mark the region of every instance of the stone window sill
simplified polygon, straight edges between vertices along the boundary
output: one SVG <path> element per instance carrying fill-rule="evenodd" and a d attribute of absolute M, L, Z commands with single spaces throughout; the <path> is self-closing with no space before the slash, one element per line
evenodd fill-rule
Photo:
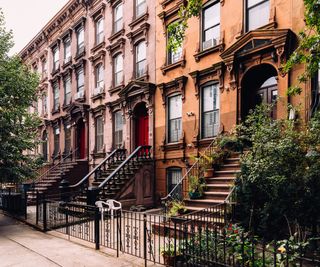
<path fill-rule="evenodd" d="M 184 67 L 186 63 L 186 61 L 184 58 L 172 64 L 168 64 L 163 66 L 160 68 L 164 76 L 168 71 L 169 71 L 179 67 Z"/>
<path fill-rule="evenodd" d="M 201 58 L 213 53 L 220 51 L 221 53 L 224 49 L 225 45 L 223 44 L 219 44 L 217 45 L 205 50 L 203 50 L 194 55 L 195 60 L 197 61 L 195 62 L 199 62 Z"/>

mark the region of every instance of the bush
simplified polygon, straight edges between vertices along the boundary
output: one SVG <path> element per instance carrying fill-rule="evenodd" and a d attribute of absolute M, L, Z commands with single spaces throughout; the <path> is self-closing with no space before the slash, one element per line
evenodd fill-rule
<path fill-rule="evenodd" d="M 252 144 L 251 150 L 242 156 L 241 163 L 241 172 L 236 181 L 236 190 L 239 206 L 238 218 L 246 229 L 252 230 L 257 234 L 269 239 L 279 239 L 287 237 L 292 232 L 292 228 L 297 225 L 311 229 L 315 227 L 320 218 L 319 214 L 320 206 L 320 118 L 319 114 L 305 127 L 298 128 L 292 120 L 271 120 L 270 115 L 270 106 L 263 105 L 256 109 L 238 129 L 245 135 Z"/>

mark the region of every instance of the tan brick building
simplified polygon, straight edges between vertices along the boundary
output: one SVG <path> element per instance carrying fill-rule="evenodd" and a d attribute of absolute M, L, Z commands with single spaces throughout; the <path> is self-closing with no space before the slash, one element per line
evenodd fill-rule
<path fill-rule="evenodd" d="M 201 15 L 190 19 L 183 46 L 174 52 L 167 50 L 167 26 L 179 19 L 178 10 L 184 0 L 98 0 L 88 1 L 70 0 L 62 9 L 20 53 L 24 61 L 42 75 L 40 90 L 43 96 L 37 107 L 44 120 L 40 137 L 45 141 L 40 150 L 48 161 L 74 153 L 77 160 L 85 161 L 89 166 L 95 166 L 115 147 L 124 147 L 130 152 L 140 145 L 148 144 L 153 147 L 156 180 L 154 194 L 158 197 L 165 196 L 180 179 L 191 162 L 190 155 L 198 155 L 199 151 L 209 145 L 217 134 L 224 131 L 230 131 L 237 123 L 241 122 L 252 108 L 259 103 L 277 101 L 272 117 L 281 118 L 288 117 L 287 102 L 300 107 L 299 116 L 306 121 L 310 116 L 314 99 L 311 94 L 318 83 L 305 83 L 301 96 L 288 98 L 285 90 L 296 81 L 297 75 L 303 70 L 303 66 L 297 68 L 288 75 L 283 75 L 279 69 L 297 44 L 297 33 L 304 27 L 303 14 L 303 1 L 283 0 L 204 0 Z"/>

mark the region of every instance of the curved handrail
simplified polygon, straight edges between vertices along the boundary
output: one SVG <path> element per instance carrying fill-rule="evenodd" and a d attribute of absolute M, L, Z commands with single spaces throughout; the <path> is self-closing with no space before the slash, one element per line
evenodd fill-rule
<path fill-rule="evenodd" d="M 133 153 L 132 153 L 111 173 L 98 187 L 98 189 L 99 189 L 103 188 L 108 181 L 112 179 L 114 175 L 126 165 L 141 149 L 145 149 L 148 150 L 149 148 L 149 155 L 150 153 L 151 146 L 140 146 L 136 148 Z"/>
<path fill-rule="evenodd" d="M 166 201 L 172 198 L 172 194 L 182 183 L 188 176 L 193 169 L 199 162 L 203 157 L 204 156 L 200 156 L 188 170 L 185 174 L 180 180 L 167 195 L 161 200 Z M 205 154 L 213 145 L 216 141 L 215 138 L 210 144 L 204 151 L 203 154 Z"/>
<path fill-rule="evenodd" d="M 107 161 L 112 157 L 118 152 L 123 151 L 125 151 L 125 149 L 115 149 L 98 165 L 90 172 L 83 178 L 77 183 L 73 185 L 70 185 L 69 188 L 75 188 L 81 185 L 93 174 Z"/>
<path fill-rule="evenodd" d="M 74 149 L 76 150 L 71 151 L 57 163 L 55 164 L 44 173 L 38 177 L 37 177 L 36 181 L 33 182 L 37 182 L 39 181 L 44 177 L 47 175 L 59 165 L 66 159 L 70 157 L 70 155 L 71 155 L 76 152 L 79 148 Z"/>

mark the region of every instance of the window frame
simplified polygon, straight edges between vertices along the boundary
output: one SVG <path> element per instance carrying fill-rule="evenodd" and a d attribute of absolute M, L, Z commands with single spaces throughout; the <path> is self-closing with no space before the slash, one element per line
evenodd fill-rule
<path fill-rule="evenodd" d="M 105 72 L 104 68 L 103 63 L 98 63 L 95 67 L 95 88 L 100 88 L 98 87 L 103 88 L 104 86 L 104 70 Z M 100 67 L 102 70 L 102 72 L 100 73 Z M 100 75 L 101 73 L 102 75 L 102 77 L 100 77 Z"/>
<path fill-rule="evenodd" d="M 79 67 L 76 71 L 76 81 L 77 93 L 81 91 L 84 92 L 85 82 L 84 69 L 83 65 L 82 67 Z M 81 75 L 79 75 L 82 71 L 83 78 L 83 82 L 82 86 L 79 87 L 79 76 Z M 81 89 L 83 90 L 80 90 Z"/>
<path fill-rule="evenodd" d="M 60 65 L 60 51 L 59 46 L 55 46 L 57 47 L 54 47 L 52 51 L 53 55 L 53 71 L 57 71 L 59 69 Z"/>
<path fill-rule="evenodd" d="M 77 49 L 77 53 L 78 55 L 82 53 L 85 49 L 85 30 L 84 26 L 80 26 L 76 29 Z M 79 42 L 80 32 L 82 32 L 83 36 L 83 41 L 81 42 Z"/>
<path fill-rule="evenodd" d="M 53 84 L 53 111 L 58 111 L 60 106 L 60 90 L 58 81 L 55 81 Z"/>
<path fill-rule="evenodd" d="M 216 46 L 219 44 L 221 32 L 221 4 L 219 0 L 213 0 L 215 1 L 210 1 L 204 5 L 201 11 L 201 24 L 200 38 L 201 42 L 200 47 L 201 47 L 201 51 L 204 51 Z M 207 29 L 203 28 L 205 27 L 205 10 L 206 10 L 214 6 L 214 5 L 218 5 L 220 9 L 219 14 L 219 23 L 214 25 Z M 217 28 L 215 27 L 219 27 L 219 36 L 218 36 L 216 45 L 213 45 L 212 47 L 204 49 L 203 45 L 205 41 L 205 32 L 211 29 Z"/>
<path fill-rule="evenodd" d="M 65 76 L 63 80 L 64 90 L 64 105 L 69 105 L 71 103 L 72 97 L 72 90 L 71 79 L 71 75 L 69 74 Z M 67 82 L 69 82 L 69 92 L 67 92 L 67 86 L 66 88 Z M 69 100 L 68 102 L 67 96 L 69 96 Z"/>
<path fill-rule="evenodd" d="M 65 149 L 65 153 L 69 153 L 71 149 L 71 126 L 70 124 L 66 124 L 65 127 L 65 144 L 64 144 L 65 146 L 64 151 Z M 67 134 L 68 131 L 68 136 Z"/>
<path fill-rule="evenodd" d="M 167 65 L 170 65 L 175 64 L 179 62 L 183 59 L 183 44 L 181 44 L 181 48 L 180 46 L 177 50 L 181 50 L 180 52 L 180 56 L 177 60 L 173 61 L 172 58 L 173 55 L 176 54 L 177 54 L 177 52 L 173 52 L 172 49 L 166 49 L 166 61 Z M 177 20 L 169 23 L 166 27 L 166 43 L 168 46 L 169 37 L 170 39 L 168 28 L 170 24 L 177 22 Z"/>
<path fill-rule="evenodd" d="M 174 94 L 169 95 L 166 97 L 167 103 L 167 117 L 166 115 L 167 124 L 166 122 L 167 128 L 167 134 L 166 132 L 167 139 L 167 143 L 169 144 L 178 143 L 182 136 L 183 130 L 183 125 L 182 121 L 183 115 L 183 107 L 182 94 L 180 93 L 176 93 Z M 170 119 L 170 99 L 179 96 L 180 96 L 181 106 L 181 117 L 173 119 Z M 181 123 L 180 121 L 181 132 L 179 137 L 178 135 L 178 139 L 173 141 L 172 140 L 170 137 L 171 126 L 170 125 L 171 120 L 178 120 L 176 119 L 180 119 Z"/>
<path fill-rule="evenodd" d="M 53 154 L 55 157 L 58 156 L 58 155 L 60 151 L 60 127 L 58 126 L 53 128 L 54 134 L 54 149 Z M 58 134 L 55 132 L 58 131 Z"/>
<path fill-rule="evenodd" d="M 254 29 L 249 30 L 249 10 L 250 10 L 267 2 L 269 2 L 269 16 L 270 18 L 270 0 L 260 0 L 260 2 L 254 5 L 249 8 L 248 5 L 248 1 L 250 0 L 244 0 L 245 2 L 245 9 L 244 14 L 245 18 L 244 23 L 245 21 L 245 32 L 250 32 L 248 31 L 256 30 Z M 267 24 L 262 25 L 255 29 L 258 29 L 269 23 L 269 18 Z"/>
<path fill-rule="evenodd" d="M 123 54 L 121 53 L 119 53 L 115 55 L 113 59 L 113 75 L 114 85 L 115 87 L 119 86 L 123 84 L 123 69 L 124 65 Z M 117 70 L 117 60 L 118 58 L 122 58 L 122 63 L 121 70 Z M 118 81 L 118 76 L 120 76 L 120 81 Z"/>
<path fill-rule="evenodd" d="M 105 29 L 104 25 L 104 21 L 105 23 L 104 17 L 99 17 L 95 22 L 95 45 L 98 45 L 104 42 L 104 36 L 105 38 L 104 31 Z M 102 28 L 100 32 L 98 31 L 99 29 L 99 24 L 100 22 L 102 26 L 101 26 Z"/>
<path fill-rule="evenodd" d="M 113 113 L 113 126 L 114 124 L 113 131 L 113 147 L 116 148 L 121 148 L 123 144 L 123 128 L 124 124 L 123 120 L 122 111 L 120 110 L 118 110 Z M 117 129 L 117 125 L 117 124 L 116 115 L 119 114 L 121 122 L 121 127 L 118 127 L 120 129 Z M 115 133 L 118 133 L 119 140 L 117 140 L 117 134 Z"/>
<path fill-rule="evenodd" d="M 71 39 L 70 37 L 66 37 L 64 40 L 64 64 L 65 64 L 71 61 L 72 54 L 71 49 Z M 67 54 L 67 48 L 69 48 L 69 53 Z M 68 58 L 67 56 L 69 54 Z"/>
<path fill-rule="evenodd" d="M 175 186 L 179 184 L 179 183 L 183 177 L 182 168 L 180 167 L 172 166 L 174 167 L 170 167 L 166 168 L 166 190 L 168 195 L 171 192 Z M 174 171 L 176 172 L 180 172 L 180 180 L 176 182 L 178 183 L 172 184 L 172 175 Z M 178 195 L 177 199 L 182 199 L 183 195 L 182 188 L 182 184 L 180 184 L 179 197 Z M 175 197 L 176 199 L 176 196 Z"/>
<path fill-rule="evenodd" d="M 147 47 L 146 40 L 142 39 L 144 40 L 140 40 L 136 43 L 134 48 L 135 50 L 134 58 L 135 64 L 134 68 L 135 72 L 135 78 L 137 78 L 137 79 L 142 77 L 146 74 L 147 62 Z M 138 48 L 143 42 L 145 46 L 145 58 L 139 61 L 138 60 Z M 138 67 L 140 63 L 144 62 L 144 68 L 140 70 L 142 70 L 144 71 L 140 73 L 138 70 L 140 69 Z"/>
<path fill-rule="evenodd" d="M 134 12 L 135 18 L 139 18 L 144 15 L 146 14 L 147 10 L 147 2 L 146 0 L 142 0 L 144 1 L 138 5 L 138 1 L 140 0 L 135 0 L 135 5 Z M 138 11 L 140 6 L 143 6 L 144 4 L 144 9 L 142 13 L 139 14 Z"/>
<path fill-rule="evenodd" d="M 114 34 L 120 32 L 123 28 L 123 4 L 124 3 L 120 2 L 115 6 L 113 8 L 113 23 L 112 27 L 113 31 Z M 116 19 L 117 15 L 117 7 L 118 9 L 121 5 L 122 10 L 121 13 L 122 11 L 121 17 L 118 19 Z M 118 24 L 120 24 L 121 23 L 120 27 Z"/>
<path fill-rule="evenodd" d="M 213 130 L 213 134 L 212 136 L 208 136 L 204 134 L 204 116 L 205 114 L 218 111 L 218 115 L 219 119 L 218 125 L 220 125 L 221 120 L 220 115 L 221 115 L 220 110 L 221 110 L 220 101 L 220 95 L 219 82 L 217 81 L 211 81 L 201 86 L 200 97 L 200 115 L 201 113 L 200 122 L 200 133 L 201 139 L 210 139 L 216 137 L 219 133 L 219 129 L 217 133 L 214 132 L 214 128 Z M 204 111 L 204 89 L 208 87 L 213 87 L 211 86 L 215 86 L 217 91 L 217 104 L 218 108 L 207 111 Z"/>
<path fill-rule="evenodd" d="M 102 116 L 97 116 L 95 119 L 95 150 L 96 152 L 100 152 L 103 151 L 104 147 L 104 125 L 103 116 L 101 115 Z M 99 126 L 102 128 L 100 129 L 99 130 Z M 99 125 L 98 124 L 102 123 Z"/>

